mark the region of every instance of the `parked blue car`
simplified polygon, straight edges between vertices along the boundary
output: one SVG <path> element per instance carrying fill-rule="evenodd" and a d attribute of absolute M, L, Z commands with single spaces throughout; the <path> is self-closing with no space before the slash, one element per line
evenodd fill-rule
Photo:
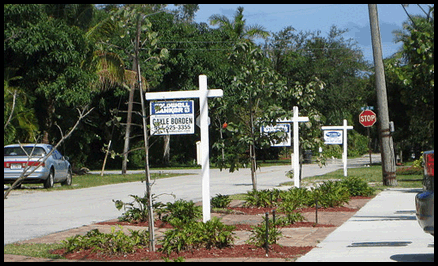
<path fill-rule="evenodd" d="M 21 175 L 25 170 L 27 174 L 38 166 L 38 168 L 20 183 L 43 183 L 45 188 L 49 188 L 53 187 L 54 183 L 61 183 L 61 185 L 72 185 L 72 172 L 70 163 L 68 162 L 68 158 L 62 155 L 58 150 L 54 150 L 53 152 L 42 165 L 37 166 L 42 160 L 54 147 L 48 144 L 13 144 L 4 146 L 4 184 L 13 184 Z"/>

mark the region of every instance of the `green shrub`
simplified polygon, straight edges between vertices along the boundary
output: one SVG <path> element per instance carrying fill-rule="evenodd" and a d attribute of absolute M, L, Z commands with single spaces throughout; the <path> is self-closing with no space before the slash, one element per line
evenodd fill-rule
<path fill-rule="evenodd" d="M 340 183 L 342 182 L 336 181 L 324 181 L 319 187 L 311 189 L 311 207 L 315 205 L 316 198 L 318 201 L 318 206 L 323 207 L 332 207 L 341 206 L 345 203 L 348 203 L 350 198 L 350 194 L 347 188 Z"/>
<path fill-rule="evenodd" d="M 279 223 L 276 222 L 274 225 L 273 220 L 269 219 L 268 220 L 268 239 L 266 239 L 266 220 L 264 219 L 259 225 L 255 226 L 251 226 L 251 229 L 252 228 L 250 237 L 246 242 L 247 244 L 251 244 L 256 246 L 258 247 L 262 247 L 266 246 L 266 242 L 270 245 L 276 243 L 278 239 L 279 240 L 282 235 L 281 231 L 275 226 Z"/>
<path fill-rule="evenodd" d="M 277 189 L 270 190 L 266 189 L 267 190 L 261 190 L 255 191 L 257 190 L 248 191 L 246 195 L 245 196 L 245 201 L 244 206 L 249 207 L 269 207 L 276 206 L 277 202 L 280 198 L 281 191 Z"/>
<path fill-rule="evenodd" d="M 208 249 L 214 247 L 221 248 L 229 246 L 234 243 L 234 233 L 232 232 L 235 228 L 234 226 L 226 225 L 221 222 L 219 218 L 215 217 L 211 217 L 213 218 L 205 223 L 192 221 L 188 223 L 183 222 L 180 220 L 172 220 L 173 229 L 165 231 L 164 238 L 159 242 L 163 245 L 159 250 L 165 253 L 170 254 L 172 251 L 179 252 L 183 250 L 191 250 L 204 247 Z"/>
<path fill-rule="evenodd" d="M 201 206 L 195 206 L 195 203 L 192 201 L 188 201 L 181 199 L 171 203 L 169 201 L 163 211 L 163 215 L 162 220 L 166 222 L 170 222 L 175 219 L 179 220 L 185 223 L 188 223 L 196 220 L 197 219 L 201 218 L 202 214 L 202 210 Z"/>
<path fill-rule="evenodd" d="M 133 253 L 137 247 L 148 245 L 149 239 L 149 232 L 145 230 L 141 231 L 136 231 L 129 229 L 130 235 L 126 235 L 122 230 L 122 226 L 119 226 L 120 230 L 115 232 L 115 227 L 111 227 L 111 233 L 101 233 L 98 229 L 94 229 L 88 232 L 83 236 L 77 235 L 68 238 L 62 241 L 63 247 L 69 252 L 85 249 L 91 249 L 94 251 L 100 251 L 109 255 L 125 253 Z"/>
<path fill-rule="evenodd" d="M 375 190 L 371 187 L 370 188 L 368 184 L 366 181 L 359 177 L 350 176 L 348 177 L 347 177 L 341 181 L 340 180 L 341 185 L 347 188 L 351 196 L 369 196 L 373 195 Z"/>
<path fill-rule="evenodd" d="M 308 206 L 310 205 L 312 200 L 311 198 L 310 191 L 306 188 L 299 188 L 293 187 L 286 191 L 284 191 L 280 194 L 281 196 L 281 203 L 278 205 L 281 206 L 285 203 L 294 206 L 294 210 L 296 208 L 300 208 Z"/>
<path fill-rule="evenodd" d="M 134 199 L 134 201 L 130 203 L 124 203 L 123 201 L 119 200 L 112 200 L 114 201 L 116 209 L 121 210 L 123 207 L 125 211 L 119 219 L 121 221 L 126 221 L 130 222 L 137 221 L 143 222 L 148 220 L 148 213 L 147 209 L 148 201 L 148 197 L 145 195 L 144 197 L 140 197 L 136 195 L 128 195 Z"/>
<path fill-rule="evenodd" d="M 227 208 L 231 202 L 230 196 L 226 195 L 217 194 L 216 196 L 211 199 L 211 206 L 215 208 Z"/>

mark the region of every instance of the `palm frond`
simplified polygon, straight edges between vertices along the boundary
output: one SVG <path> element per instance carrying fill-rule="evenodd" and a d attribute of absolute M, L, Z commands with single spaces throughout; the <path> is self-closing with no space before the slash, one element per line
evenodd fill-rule
<path fill-rule="evenodd" d="M 138 81 L 137 76 L 137 72 L 130 70 L 125 70 L 125 79 L 124 86 L 130 88 L 135 88 L 136 85 L 137 87 Z M 142 90 L 146 92 L 149 86 L 145 78 L 142 75 Z"/>

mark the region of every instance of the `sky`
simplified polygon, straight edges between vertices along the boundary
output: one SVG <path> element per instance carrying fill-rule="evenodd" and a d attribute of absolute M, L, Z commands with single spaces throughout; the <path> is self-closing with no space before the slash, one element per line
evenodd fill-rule
<path fill-rule="evenodd" d="M 195 16 L 195 22 L 199 23 L 204 22 L 209 24 L 208 18 L 214 14 L 225 15 L 231 20 L 240 5 L 244 8 L 243 14 L 247 25 L 259 25 L 264 27 L 268 32 L 278 32 L 288 26 L 295 28 L 296 32 L 305 31 L 315 32 L 320 29 L 322 36 L 326 36 L 330 30 L 331 26 L 334 25 L 339 29 L 348 29 L 349 31 L 342 36 L 346 39 L 351 38 L 358 42 L 358 46 L 362 51 L 365 59 L 371 63 L 373 62 L 368 8 L 368 4 L 200 4 Z M 403 45 L 400 43 L 394 44 L 392 30 L 402 30 L 403 23 L 409 19 L 407 15 L 400 4 L 378 4 L 377 7 L 382 43 L 382 47 L 383 59 L 392 55 Z M 419 8 L 417 4 L 410 4 L 406 9 L 410 15 L 424 15 L 423 11 Z M 427 12 L 429 7 L 425 4 L 420 5 Z"/>

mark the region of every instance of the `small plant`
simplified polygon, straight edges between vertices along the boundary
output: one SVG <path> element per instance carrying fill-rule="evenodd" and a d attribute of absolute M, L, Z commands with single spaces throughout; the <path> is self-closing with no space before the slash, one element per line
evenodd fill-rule
<path fill-rule="evenodd" d="M 341 206 L 345 203 L 348 203 L 350 198 L 350 194 L 347 188 L 343 186 L 341 182 L 337 181 L 324 181 L 319 187 L 311 189 L 311 200 L 309 206 L 311 207 L 315 205 L 316 198 L 318 201 L 318 205 L 322 207 L 334 207 Z"/>
<path fill-rule="evenodd" d="M 134 201 L 130 203 L 125 203 L 120 200 L 112 200 L 114 201 L 116 209 L 121 210 L 123 207 L 125 211 L 119 219 L 121 221 L 126 221 L 131 222 L 138 221 L 143 222 L 148 220 L 148 214 L 147 210 L 148 202 L 148 197 L 145 195 L 144 197 L 140 197 L 136 195 L 128 195 L 134 199 Z"/>
<path fill-rule="evenodd" d="M 145 230 L 141 231 L 136 231 L 129 229 L 131 235 L 127 235 L 122 231 L 123 227 L 119 226 L 120 231 L 115 231 L 115 227 L 111 227 L 111 233 L 101 233 L 98 229 L 94 229 L 88 232 L 83 236 L 79 235 L 72 236 L 62 241 L 62 243 L 67 252 L 71 252 L 84 249 L 93 249 L 93 251 L 100 251 L 108 255 L 127 253 L 133 253 L 137 247 L 143 246 L 147 246 L 149 237 L 149 232 Z"/>
<path fill-rule="evenodd" d="M 162 246 L 159 250 L 165 253 L 169 254 L 174 251 L 178 253 L 183 250 L 191 250 L 204 247 L 208 249 L 213 247 L 222 248 L 232 245 L 234 241 L 234 233 L 232 232 L 235 226 L 225 225 L 216 217 L 211 217 L 213 218 L 205 223 L 193 221 L 188 223 L 186 223 L 176 219 L 171 222 L 175 229 L 168 230 L 164 233 L 164 237 L 161 241 Z"/>
<path fill-rule="evenodd" d="M 148 210 L 149 200 L 147 194 L 142 197 L 135 195 L 128 195 L 134 199 L 134 201 L 129 203 L 125 203 L 120 200 L 111 200 L 115 203 L 115 207 L 119 210 L 124 209 L 125 211 L 119 219 L 121 221 L 136 222 L 144 222 L 148 220 Z M 161 195 L 165 194 L 173 196 L 174 198 L 176 197 L 172 194 L 163 193 L 158 195 L 152 194 L 152 206 L 159 216 L 160 218 L 164 210 L 161 210 L 166 206 L 160 202 L 156 202 L 156 198 L 157 198 Z"/>
<path fill-rule="evenodd" d="M 215 208 L 227 208 L 231 202 L 230 196 L 226 195 L 217 194 L 216 196 L 211 199 L 211 206 Z"/>
<path fill-rule="evenodd" d="M 370 188 L 367 182 L 361 178 L 352 176 L 350 176 L 340 181 L 341 185 L 347 188 L 351 196 L 370 196 L 374 194 L 374 190 L 371 186 Z"/>
<path fill-rule="evenodd" d="M 202 212 L 202 208 L 199 206 L 195 206 L 195 203 L 192 201 L 188 201 L 181 199 L 172 203 L 168 202 L 163 210 L 162 215 L 163 215 L 162 220 L 166 222 L 170 222 L 175 219 L 182 221 L 183 223 L 187 223 L 195 221 L 197 219 L 201 218 Z"/>
<path fill-rule="evenodd" d="M 305 188 L 299 188 L 293 187 L 288 190 L 283 192 L 281 195 L 281 203 L 278 205 L 280 206 L 284 205 L 286 202 L 289 206 L 290 205 L 294 206 L 294 210 L 296 208 L 301 208 L 307 206 L 311 203 L 311 198 L 310 191 Z"/>
<path fill-rule="evenodd" d="M 265 189 L 267 190 L 263 190 L 255 191 L 257 190 L 248 191 L 245 200 L 244 206 L 249 207 L 269 207 L 276 206 L 277 202 L 280 198 L 281 191 L 276 189 L 271 190 Z"/>
<path fill-rule="evenodd" d="M 300 222 L 306 220 L 304 216 L 300 213 L 296 211 L 297 205 L 292 201 L 283 201 L 280 205 L 278 211 L 281 212 L 285 213 L 286 217 L 279 218 L 277 224 L 282 225 L 286 225 L 293 224 L 296 222 Z"/>
<path fill-rule="evenodd" d="M 266 245 L 266 240 L 268 245 L 274 244 L 279 240 L 282 235 L 281 231 L 276 227 L 277 223 L 277 221 L 275 225 L 273 221 L 274 220 L 269 219 L 268 222 L 268 239 L 266 239 L 266 222 L 264 219 L 259 225 L 255 226 L 251 226 L 252 229 L 250 238 L 246 242 L 247 244 L 251 244 L 256 246 L 259 247 L 265 247 Z"/>

